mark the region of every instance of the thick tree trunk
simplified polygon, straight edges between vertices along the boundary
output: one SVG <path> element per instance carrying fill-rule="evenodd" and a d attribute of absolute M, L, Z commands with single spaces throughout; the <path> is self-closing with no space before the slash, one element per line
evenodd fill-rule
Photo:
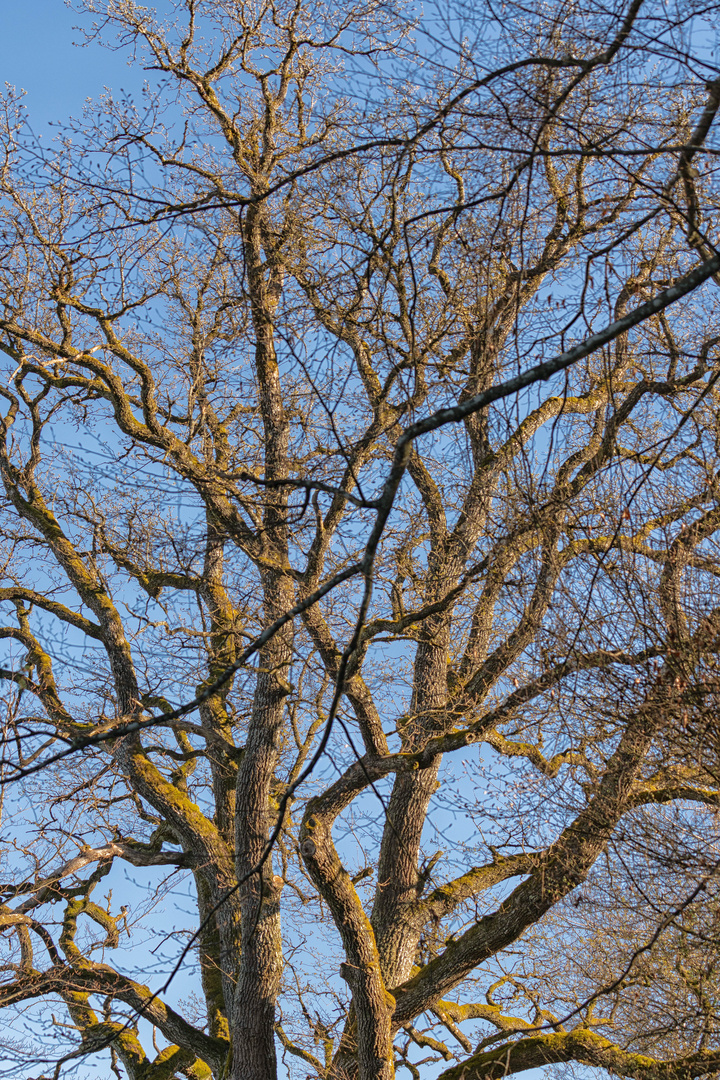
<path fill-rule="evenodd" d="M 278 762 L 292 654 L 292 625 L 288 625 L 261 649 L 252 713 L 242 760 L 237 776 L 235 850 L 242 914 L 242 951 L 233 1009 L 231 1031 L 233 1050 L 231 1080 L 276 1080 L 275 1009 L 282 971 L 282 953 L 279 900 L 282 880 L 273 876 L 272 859 L 265 851 L 274 819 L 271 800 L 271 785 Z M 252 316 L 256 338 L 255 361 L 264 434 L 264 472 L 268 480 L 288 475 L 288 426 L 274 341 L 273 318 L 282 287 L 282 268 L 266 260 L 263 245 L 263 231 L 269 227 L 262 208 L 256 208 L 247 215 L 244 246 L 252 303 Z M 284 488 L 269 491 L 265 502 L 261 575 L 263 583 L 264 619 L 269 625 L 293 606 L 294 596 L 290 578 L 284 572 L 288 565 L 287 493 Z"/>
<path fill-rule="evenodd" d="M 242 920 L 242 953 L 234 1001 L 232 1024 L 233 1061 L 231 1080 L 276 1080 L 275 1006 L 282 970 L 282 955 L 279 901 L 281 880 L 273 878 L 271 858 L 267 858 L 258 871 L 268 840 L 269 810 L 269 781 L 274 772 L 282 721 L 284 693 L 274 673 L 266 672 L 258 677 L 252 728 L 238 776 L 236 806 L 236 865 L 240 889 Z M 268 649 L 260 659 L 263 666 L 271 659 L 277 663 L 279 638 L 274 640 L 272 649 Z"/>
<path fill-rule="evenodd" d="M 419 773 L 399 773 L 394 783 L 382 845 L 378 870 L 378 888 L 371 921 L 376 935 L 384 979 L 389 987 L 396 986 L 409 978 L 415 959 L 421 928 L 409 915 L 409 907 L 416 902 L 422 886 L 418 863 L 422 833 L 430 800 L 436 789 L 440 758 Z M 447 649 L 445 628 L 439 628 L 433 641 L 421 644 L 416 657 L 413 715 L 404 739 L 405 749 L 418 749 L 439 722 L 437 711 L 444 706 L 447 695 Z"/>

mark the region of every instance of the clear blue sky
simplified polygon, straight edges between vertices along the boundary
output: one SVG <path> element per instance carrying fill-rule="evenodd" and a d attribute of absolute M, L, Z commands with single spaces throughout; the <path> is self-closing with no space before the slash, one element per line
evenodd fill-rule
<path fill-rule="evenodd" d="M 6 83 L 25 90 L 31 124 L 38 134 L 46 132 L 50 121 L 63 119 L 70 115 L 80 115 L 86 98 L 99 96 L 106 86 L 116 92 L 122 89 L 135 89 L 142 84 L 142 72 L 128 67 L 124 57 L 93 44 L 87 47 L 76 47 L 73 42 L 83 42 L 82 33 L 74 28 L 80 20 L 77 14 L 68 8 L 62 0 L 0 0 L 0 89 Z"/>

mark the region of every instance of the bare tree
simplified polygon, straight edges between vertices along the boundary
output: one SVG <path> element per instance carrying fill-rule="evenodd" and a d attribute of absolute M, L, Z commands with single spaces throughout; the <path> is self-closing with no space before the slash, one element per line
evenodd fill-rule
<path fill-rule="evenodd" d="M 17 96 L 5 97 L 1 171 L 2 527 L 3 746 L 2 1003 L 19 1069 L 60 1076 L 88 1062 L 134 1080 L 275 1078 L 278 1049 L 293 1076 L 389 1080 L 396 1072 L 478 1080 L 554 1064 L 595 1066 L 639 1080 L 710 1075 L 720 1071 L 717 958 L 720 437 L 718 406 L 716 118 L 720 76 L 705 40 L 720 5 L 632 3 L 531 9 L 512 3 L 423 12 L 368 0 L 346 8 L 307 3 L 176 0 L 163 17 L 128 0 L 85 0 L 96 37 L 120 43 L 157 79 L 140 100 L 106 98 L 47 152 L 34 141 Z M 147 987 L 147 934 L 168 945 L 161 898 L 183 880 L 195 905 L 161 990 Z M 119 897 L 125 864 L 139 880 Z"/>

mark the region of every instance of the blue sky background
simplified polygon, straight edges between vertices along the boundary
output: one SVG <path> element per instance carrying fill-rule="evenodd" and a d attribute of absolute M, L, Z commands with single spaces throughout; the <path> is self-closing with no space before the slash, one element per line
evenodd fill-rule
<path fill-rule="evenodd" d="M 33 129 L 45 138 L 52 137 L 50 122 L 64 119 L 70 114 L 80 116 L 87 97 L 98 97 L 107 86 L 114 91 L 136 89 L 143 83 L 141 73 L 129 67 L 123 55 L 100 48 L 96 43 L 82 48 L 74 43 L 83 41 L 83 34 L 75 28 L 81 20 L 62 0 L 2 0 L 0 7 L 0 86 L 7 83 L 27 92 L 26 100 Z"/>

